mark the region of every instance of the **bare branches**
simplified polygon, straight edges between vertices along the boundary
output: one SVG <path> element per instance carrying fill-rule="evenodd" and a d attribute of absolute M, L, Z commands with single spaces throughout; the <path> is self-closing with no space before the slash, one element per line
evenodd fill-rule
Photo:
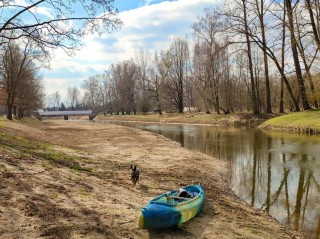
<path fill-rule="evenodd" d="M 5 40 L 15 40 L 23 38 L 29 38 L 41 45 L 52 48 L 61 47 L 70 50 L 76 49 L 80 43 L 81 37 L 89 33 L 95 33 L 110 32 L 121 26 L 121 21 L 116 17 L 117 11 L 114 9 L 112 0 L 106 0 L 92 1 L 80 0 L 76 1 L 72 0 L 40 0 L 35 2 L 31 1 L 25 1 L 26 5 L 12 5 L 10 1 L 4 2 L 1 8 L 2 23 L 0 20 L 0 38 L 2 43 L 8 42 Z"/>
<path fill-rule="evenodd" d="M 35 54 L 32 42 L 28 41 L 23 48 L 11 43 L 8 47 L 1 52 L 0 65 L 0 76 L 1 82 L 0 84 L 5 85 L 5 92 L 7 100 L 6 105 L 8 110 L 7 113 L 7 118 L 12 120 L 13 107 L 18 108 L 19 112 L 19 117 L 23 117 L 24 110 L 29 109 L 35 109 L 41 105 L 42 99 L 42 92 L 41 79 L 37 75 L 37 68 L 35 64 L 35 60 L 39 59 L 40 55 Z"/>

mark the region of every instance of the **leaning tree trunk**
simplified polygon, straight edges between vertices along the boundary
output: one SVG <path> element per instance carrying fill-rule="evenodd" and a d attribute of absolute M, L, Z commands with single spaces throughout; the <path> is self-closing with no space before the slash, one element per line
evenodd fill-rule
<path fill-rule="evenodd" d="M 285 3 L 286 4 L 288 20 L 290 31 L 291 48 L 295 67 L 297 80 L 301 99 L 304 110 L 306 110 L 311 109 L 307 96 L 303 77 L 299 59 L 297 47 L 297 42 L 294 33 L 293 11 L 291 4 L 291 0 L 286 0 Z"/>
<path fill-rule="evenodd" d="M 285 65 L 285 48 L 286 30 L 286 26 L 285 22 L 286 18 L 286 9 L 284 4 L 283 16 L 282 29 L 282 39 L 281 56 L 281 68 L 284 69 Z M 280 113 L 284 113 L 284 86 L 285 76 L 283 75 L 281 75 L 281 83 L 280 98 L 280 102 L 279 111 Z"/>
<path fill-rule="evenodd" d="M 263 1 L 261 0 L 261 13 L 259 13 L 260 22 L 261 28 L 262 37 L 263 45 L 264 63 L 265 75 L 266 93 L 266 112 L 268 113 L 272 113 L 271 97 L 270 86 L 269 74 L 268 63 L 268 57 L 266 51 L 266 36 L 265 32 L 264 13 Z"/>
<path fill-rule="evenodd" d="M 247 18 L 246 4 L 246 0 L 242 0 L 243 4 L 244 21 L 245 31 L 247 46 L 247 51 L 249 66 L 250 77 L 251 83 L 251 96 L 253 112 L 254 114 L 258 114 L 260 113 L 259 110 L 258 100 L 255 83 L 253 71 L 253 67 L 251 51 L 251 46 L 249 36 L 249 32 Z"/>
<path fill-rule="evenodd" d="M 307 7 L 308 13 L 309 11 L 310 22 L 312 29 L 314 37 L 314 39 L 316 42 L 318 48 L 320 51 L 320 39 L 317 27 L 315 21 L 312 8 L 310 0 L 305 0 L 305 2 Z"/>

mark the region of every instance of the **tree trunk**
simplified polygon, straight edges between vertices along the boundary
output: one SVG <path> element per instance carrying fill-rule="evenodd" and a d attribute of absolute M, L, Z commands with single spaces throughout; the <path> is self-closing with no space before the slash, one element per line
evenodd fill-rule
<path fill-rule="evenodd" d="M 297 32 L 298 36 L 297 43 L 297 47 L 299 51 L 303 63 L 305 68 L 305 75 L 309 82 L 312 95 L 312 100 L 314 104 L 315 108 L 318 108 L 318 101 L 316 95 L 315 88 L 312 77 L 311 72 L 311 67 L 314 61 L 314 60 L 318 54 L 318 48 L 314 53 L 314 54 L 313 58 L 310 63 L 311 64 L 308 64 L 306 54 L 305 56 L 305 52 L 302 40 L 302 36 L 298 23 L 297 17 L 296 16 Z"/>
<path fill-rule="evenodd" d="M 285 49 L 286 27 L 285 21 L 286 19 L 286 9 L 284 4 L 284 6 L 282 28 L 282 39 L 281 56 L 281 68 L 284 69 L 285 65 Z M 283 73 L 281 76 L 281 83 L 280 98 L 280 102 L 279 111 L 280 113 L 284 113 L 284 84 L 285 78 Z"/>
<path fill-rule="evenodd" d="M 313 82 L 312 75 L 311 75 L 309 67 L 306 68 L 307 73 L 306 71 L 306 76 L 309 82 L 311 91 L 312 93 L 312 97 L 315 108 L 318 108 L 319 106 L 318 101 L 316 96 L 315 87 Z"/>
<path fill-rule="evenodd" d="M 305 0 L 306 6 L 309 13 L 310 18 L 310 22 L 311 24 L 314 37 L 315 40 L 318 48 L 320 51 L 320 39 L 319 35 L 315 21 L 313 13 L 311 4 L 310 0 Z"/>
<path fill-rule="evenodd" d="M 282 76 L 281 78 L 281 83 L 280 96 L 280 100 L 279 113 L 284 113 L 284 80 Z"/>
<path fill-rule="evenodd" d="M 249 66 L 250 77 L 251 85 L 251 96 L 253 113 L 255 114 L 259 114 L 259 108 L 257 95 L 254 77 L 253 71 L 253 67 L 251 51 L 251 46 L 249 36 L 249 32 L 247 18 L 246 4 L 246 0 L 242 0 L 243 4 L 244 18 L 245 31 L 247 46 L 247 51 Z"/>
<path fill-rule="evenodd" d="M 11 94 L 8 94 L 7 103 L 7 118 L 8 120 L 12 120 L 13 119 L 12 116 L 13 110 L 12 112 L 13 108 L 13 103 Z"/>
<path fill-rule="evenodd" d="M 156 94 L 155 96 L 157 108 L 157 110 L 160 116 L 161 114 L 162 116 L 162 111 L 160 101 L 160 93 L 159 95 L 160 90 L 159 87 L 160 89 L 159 84 L 158 76 L 156 73 L 155 78 L 155 94 Z"/>
<path fill-rule="evenodd" d="M 179 97 L 178 95 L 179 99 L 179 106 L 178 104 L 179 109 L 179 113 L 183 113 L 184 108 L 183 95 L 183 70 L 184 70 L 182 66 L 183 64 L 182 65 L 182 61 L 180 58 L 180 67 L 179 71 L 180 69 L 179 80 L 179 93 L 178 91 Z"/>
<path fill-rule="evenodd" d="M 268 65 L 268 59 L 266 45 L 267 44 L 266 41 L 265 26 L 264 19 L 264 4 L 263 6 L 264 1 L 262 0 L 260 0 L 260 9 L 259 6 L 258 1 L 256 1 L 257 9 L 260 23 L 262 38 L 262 43 L 264 58 L 264 68 L 265 74 L 266 94 L 266 113 L 272 113 L 271 97 L 270 86 L 269 72 Z"/>
<path fill-rule="evenodd" d="M 284 52 L 281 54 L 283 55 L 282 59 L 282 63 L 280 64 L 276 56 L 272 50 L 266 45 L 264 45 L 260 39 L 255 37 L 251 35 L 254 41 L 258 44 L 261 49 L 265 49 L 262 47 L 265 46 L 266 52 L 268 56 L 272 59 L 278 70 L 285 84 L 295 109 L 296 112 L 300 111 L 300 109 L 298 101 L 295 97 L 293 93 L 292 89 L 287 78 L 285 74 L 284 67 L 284 63 L 283 65 L 284 59 Z M 284 9 L 283 28 L 282 47 L 283 49 L 285 46 L 285 21 L 286 17 L 285 11 L 286 13 L 285 6 L 284 4 Z M 284 49 L 281 50 L 284 51 Z"/>
<path fill-rule="evenodd" d="M 305 110 L 311 109 L 308 100 L 305 87 L 304 85 L 304 81 L 300 64 L 298 52 L 297 47 L 297 42 L 294 33 L 293 11 L 291 4 L 291 0 L 286 0 L 285 3 L 286 4 L 288 20 L 290 31 L 291 48 L 295 67 L 297 80 L 299 89 L 299 91 L 304 111 Z"/>

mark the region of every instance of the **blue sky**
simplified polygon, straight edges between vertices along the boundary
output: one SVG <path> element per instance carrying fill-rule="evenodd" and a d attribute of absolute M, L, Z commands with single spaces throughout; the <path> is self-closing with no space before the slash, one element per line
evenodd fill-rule
<path fill-rule="evenodd" d="M 167 49 L 175 36 L 186 36 L 192 39 L 191 32 L 192 34 L 191 26 L 203 12 L 203 8 L 212 6 L 220 0 L 169 0 L 165 1 L 159 0 L 115 0 L 115 6 L 119 11 L 118 17 L 122 20 L 124 24 L 121 29 L 110 34 L 104 34 L 100 36 L 91 35 L 84 38 L 83 41 L 84 45 L 82 49 L 76 52 L 75 56 L 71 57 L 67 56 L 63 50 L 59 49 L 55 50 L 53 59 L 50 65 L 50 69 L 45 69 L 41 71 L 44 78 L 46 96 L 59 90 L 63 101 L 68 87 L 81 87 L 81 83 L 90 76 L 102 73 L 106 70 L 110 64 L 129 59 L 140 49 L 144 49 L 153 52 Z"/>
<path fill-rule="evenodd" d="M 114 3 L 115 6 L 120 12 L 125 11 L 132 9 L 133 9 L 148 5 L 157 4 L 165 1 L 161 0 L 115 0 Z M 168 2 L 171 2 L 175 0 L 173 0 L 168 0 Z M 191 1 L 193 0 L 189 0 Z"/>

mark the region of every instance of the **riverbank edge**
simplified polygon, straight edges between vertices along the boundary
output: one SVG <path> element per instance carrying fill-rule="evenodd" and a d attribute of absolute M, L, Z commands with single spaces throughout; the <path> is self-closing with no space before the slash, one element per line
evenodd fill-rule
<path fill-rule="evenodd" d="M 279 115 L 274 114 L 260 114 L 256 115 L 249 113 L 218 114 L 214 113 L 210 114 L 202 113 L 193 113 L 187 112 L 182 114 L 174 113 L 164 113 L 163 115 L 155 114 L 151 114 L 121 115 L 105 115 L 99 114 L 95 119 L 97 120 L 114 122 L 118 121 L 137 122 L 149 123 L 170 124 L 177 124 L 214 126 L 221 127 L 257 127 L 264 122 Z"/>
<path fill-rule="evenodd" d="M 259 129 L 263 129 L 269 131 L 283 131 L 301 134 L 309 134 L 307 135 L 316 134 L 320 134 L 320 110 L 319 109 L 315 110 L 309 110 L 301 112 L 296 112 L 287 114 L 272 118 L 264 122 L 258 126 Z"/>
<path fill-rule="evenodd" d="M 195 113 L 171 114 L 165 114 L 161 116 L 156 114 L 140 115 L 106 115 L 108 116 L 101 115 L 97 116 L 97 120 L 113 122 L 125 121 L 128 122 L 140 122 L 152 124 L 152 123 L 165 124 L 182 124 L 203 126 L 228 127 L 257 127 L 257 128 L 269 131 L 281 131 L 302 134 L 320 134 L 320 121 L 318 120 L 320 117 L 320 110 L 307 110 L 309 111 L 286 113 L 288 114 L 260 114 L 256 115 L 249 113 L 235 113 L 226 115 Z"/>

